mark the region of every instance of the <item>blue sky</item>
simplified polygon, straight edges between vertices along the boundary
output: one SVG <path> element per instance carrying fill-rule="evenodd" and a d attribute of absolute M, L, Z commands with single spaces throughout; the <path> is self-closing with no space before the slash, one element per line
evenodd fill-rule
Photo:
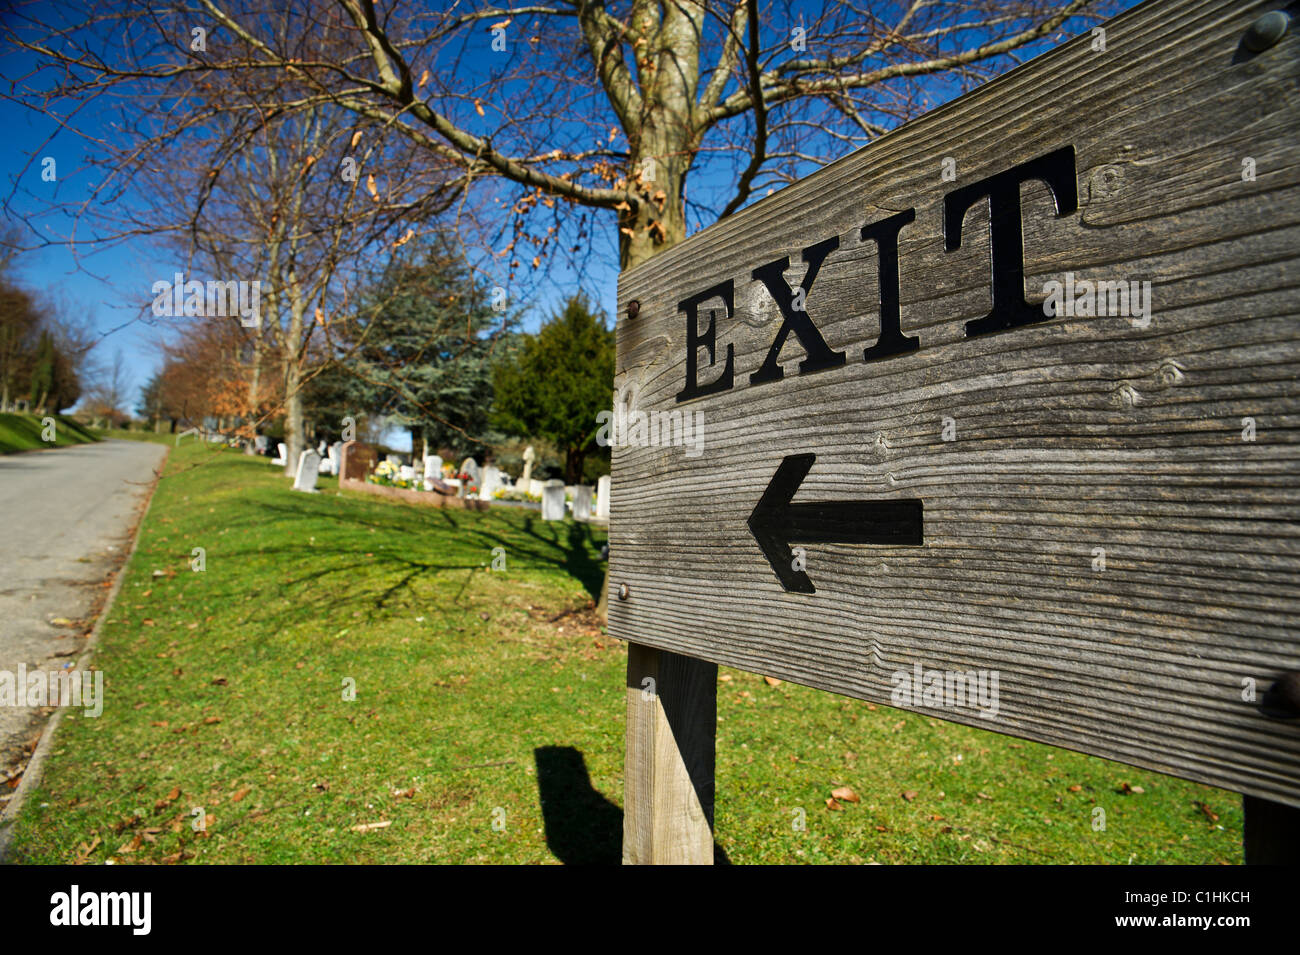
<path fill-rule="evenodd" d="M 102 339 L 96 351 L 100 361 L 108 361 L 119 349 L 127 360 L 135 389 L 141 387 L 162 361 L 158 347 L 167 329 L 147 315 L 151 287 L 158 279 L 169 279 L 183 265 L 147 235 L 100 249 L 82 247 L 75 256 L 61 240 L 72 233 L 74 221 L 69 215 L 59 214 L 38 219 L 42 235 L 56 245 L 25 254 L 18 260 L 18 275 L 24 284 L 64 303 L 70 313 L 87 315 Z M 49 202 L 84 200 L 89 195 L 85 140 L 67 130 L 59 131 L 54 121 L 8 100 L 0 99 L 0 123 L 6 132 L 6 212 L 11 217 L 29 217 Z M 569 294 L 581 287 L 612 317 L 618 276 L 614 216 L 604 211 L 596 213 L 590 254 L 578 269 L 557 258 L 528 291 L 524 327 L 531 331 Z M 456 76 L 470 86 L 512 66 L 526 51 L 526 44 L 517 41 L 505 57 L 489 52 L 490 34 L 481 30 L 459 55 Z M 701 159 L 688 185 L 692 196 L 730 193 L 740 157 L 734 155 Z M 107 117 L 95 114 L 92 107 L 78 116 L 78 129 L 92 136 L 114 136 Z M 0 56 L 0 75 L 8 81 L 22 76 L 30 64 L 26 55 L 9 50 Z M 923 90 L 932 108 L 961 91 L 952 81 L 932 81 Z M 58 182 L 42 182 L 40 160 L 48 155 L 57 162 Z M 591 126 L 584 122 L 573 136 L 589 135 Z M 1080 21 L 1069 30 L 1071 34 L 1085 30 L 1088 25 Z M 461 120 L 475 132 L 491 131 L 472 128 L 473 114 Z M 1060 38 L 1040 44 L 1036 51 L 1051 48 Z M 699 216 L 691 216 L 688 224 L 694 232 Z M 117 201 L 130 203 L 133 197 L 129 191 Z M 795 15 L 810 4 L 794 4 Z M 750 201 L 761 197 L 767 190 L 759 189 Z"/>

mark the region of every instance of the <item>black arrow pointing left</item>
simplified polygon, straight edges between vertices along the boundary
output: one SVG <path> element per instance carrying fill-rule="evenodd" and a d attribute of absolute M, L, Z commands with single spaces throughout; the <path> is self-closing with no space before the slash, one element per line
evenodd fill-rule
<path fill-rule="evenodd" d="M 923 503 L 918 499 L 901 499 L 880 501 L 821 501 L 795 504 L 791 502 L 816 459 L 816 455 L 810 453 L 785 456 L 748 520 L 749 528 L 786 592 L 815 593 L 815 588 L 805 572 L 793 568 L 794 557 L 790 543 L 862 543 L 907 546 L 922 545 Z"/>

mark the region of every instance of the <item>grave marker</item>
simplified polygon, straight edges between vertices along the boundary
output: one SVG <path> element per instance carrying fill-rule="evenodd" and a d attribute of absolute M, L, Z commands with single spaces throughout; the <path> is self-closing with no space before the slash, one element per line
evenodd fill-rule
<path fill-rule="evenodd" d="M 566 515 L 566 502 L 564 486 L 558 480 L 547 483 L 542 489 L 541 495 L 542 499 L 542 519 L 548 521 L 563 520 Z"/>
<path fill-rule="evenodd" d="M 592 507 L 593 493 L 593 488 L 587 485 L 579 484 L 574 487 L 573 494 L 573 516 L 576 521 L 591 521 L 593 511 Z"/>
<path fill-rule="evenodd" d="M 598 479 L 596 507 L 596 518 L 602 520 L 608 520 L 610 515 L 610 501 L 611 479 L 610 475 L 604 475 Z"/>
<path fill-rule="evenodd" d="M 310 449 L 301 451 L 293 489 L 306 492 L 315 493 L 320 467 L 320 455 L 315 451 Z"/>

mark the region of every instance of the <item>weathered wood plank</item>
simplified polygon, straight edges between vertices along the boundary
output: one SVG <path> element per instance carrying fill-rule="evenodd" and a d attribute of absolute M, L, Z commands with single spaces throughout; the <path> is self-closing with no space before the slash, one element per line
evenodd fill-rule
<path fill-rule="evenodd" d="M 717 665 L 646 646 L 632 644 L 628 646 L 623 864 L 712 864 L 714 860 L 713 823 Z"/>
<path fill-rule="evenodd" d="M 611 526 L 611 587 L 629 584 L 629 599 L 609 603 L 610 631 L 624 639 L 888 704 L 900 670 L 997 671 L 998 713 L 985 717 L 969 707 L 908 705 L 934 715 L 1100 755 L 1300 806 L 1300 721 L 1267 718 L 1255 702 L 1277 677 L 1300 666 L 1300 250 L 1300 39 L 1294 29 L 1270 50 L 1246 56 L 1239 38 L 1271 4 L 1173 0 L 1146 4 L 1107 24 L 1107 51 L 1094 52 L 1085 36 L 914 122 L 623 275 L 620 285 L 616 396 L 634 410 L 703 413 L 701 448 L 615 446 Z M 1060 316 L 993 334 L 969 336 L 966 325 L 990 312 L 990 203 L 977 200 L 962 218 L 959 248 L 945 241 L 945 199 L 951 192 L 1071 146 L 1078 209 L 1055 215 L 1061 196 L 1037 179 L 1020 186 L 1025 301 L 1040 302 L 1047 281 L 1151 281 L 1151 316 Z M 817 458 L 792 503 L 922 500 L 922 546 L 811 542 L 804 548 L 813 594 L 785 591 L 746 524 L 783 458 L 810 452 Z M 780 352 L 781 381 L 752 383 L 784 321 L 776 299 L 753 271 L 788 255 L 791 290 L 805 278 L 804 250 L 836 237 L 807 292 L 805 314 L 843 365 L 800 375 L 808 351 L 792 331 Z M 919 339 L 917 350 L 868 362 L 862 356 L 881 334 L 880 251 L 860 230 L 911 209 L 915 218 L 897 232 L 901 334 Z M 687 384 L 685 300 L 730 279 L 735 292 L 731 316 L 720 296 L 700 303 L 697 332 L 705 336 L 714 310 L 716 355 L 697 347 L 698 385 L 716 381 L 732 348 L 732 387 L 679 403 Z M 942 179 L 944 158 L 955 160 L 957 180 Z"/>

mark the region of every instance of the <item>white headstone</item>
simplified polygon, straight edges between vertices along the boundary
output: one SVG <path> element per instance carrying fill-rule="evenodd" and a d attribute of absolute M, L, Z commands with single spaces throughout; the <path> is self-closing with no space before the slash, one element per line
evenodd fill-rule
<path fill-rule="evenodd" d="M 284 466 L 287 462 L 287 445 L 280 441 L 277 445 L 278 455 L 272 462 L 274 464 Z"/>
<path fill-rule="evenodd" d="M 311 492 L 316 492 L 316 483 L 319 473 L 320 457 L 314 450 L 304 450 L 300 455 L 296 478 L 293 488 L 300 491 Z"/>
<path fill-rule="evenodd" d="M 479 497 L 484 500 L 491 500 L 495 491 L 505 486 L 499 469 L 492 465 L 485 465 L 482 472 Z"/>
<path fill-rule="evenodd" d="M 562 484 L 558 482 L 554 484 L 548 484 L 542 488 L 542 519 L 548 521 L 563 520 L 566 514 L 565 501 L 565 492 Z"/>
<path fill-rule="evenodd" d="M 442 458 L 438 455 L 425 455 L 424 460 L 424 484 L 425 490 L 432 490 L 432 482 L 438 480 L 442 480 L 442 467 L 443 463 Z"/>
<path fill-rule="evenodd" d="M 415 479 L 415 471 L 413 467 L 409 465 L 401 465 L 399 468 L 399 479 L 404 481 L 413 482 Z"/>
<path fill-rule="evenodd" d="M 329 447 L 328 451 L 329 473 L 335 476 L 339 475 L 340 467 L 340 455 L 342 444 L 341 442 L 336 442 Z"/>
<path fill-rule="evenodd" d="M 574 489 L 573 504 L 573 515 L 575 520 L 582 521 L 590 521 L 593 515 L 593 487 L 579 483 Z"/>
<path fill-rule="evenodd" d="M 597 519 L 609 520 L 610 507 L 611 475 L 606 475 L 599 478 L 597 486 L 596 515 Z"/>
<path fill-rule="evenodd" d="M 479 485 L 480 470 L 476 461 L 471 456 L 462 462 L 459 473 L 468 475 L 469 483 Z"/>
<path fill-rule="evenodd" d="M 541 496 L 545 486 L 545 482 L 535 479 L 529 479 L 526 483 L 527 485 L 527 493 L 532 496 L 537 497 Z M 521 486 L 525 483 L 524 479 L 521 476 Z"/>

